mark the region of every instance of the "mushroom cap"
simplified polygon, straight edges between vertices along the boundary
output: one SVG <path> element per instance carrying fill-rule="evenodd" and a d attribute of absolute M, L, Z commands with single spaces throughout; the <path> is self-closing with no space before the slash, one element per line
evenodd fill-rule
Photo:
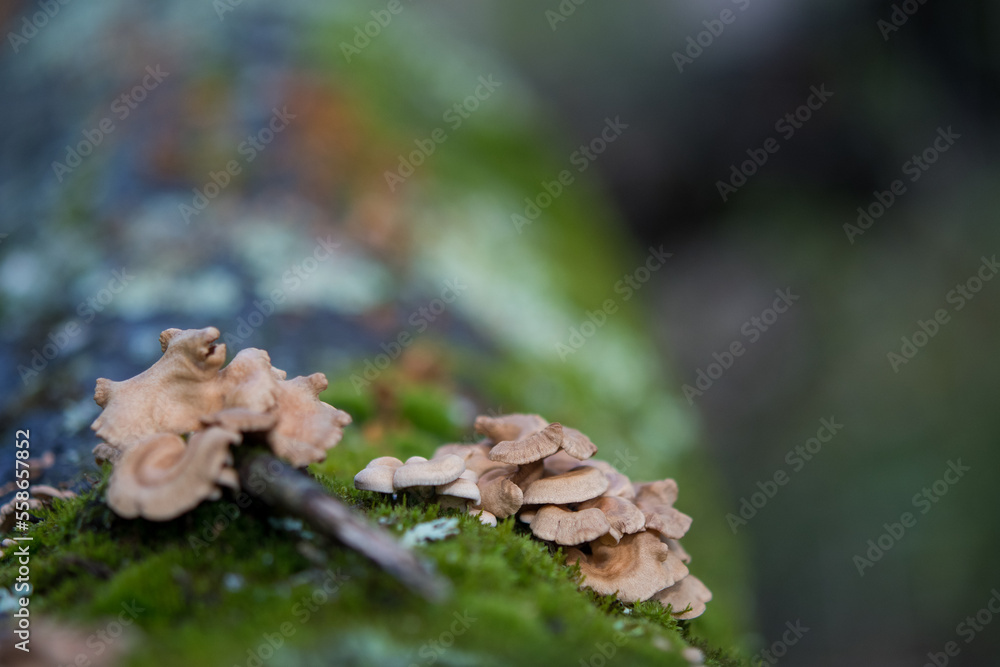
<path fill-rule="evenodd" d="M 696 576 L 688 575 L 673 585 L 657 593 L 653 597 L 665 607 L 671 606 L 671 615 L 680 620 L 687 620 L 700 616 L 706 609 L 706 605 L 713 597 L 711 591 Z"/>
<path fill-rule="evenodd" d="M 598 447 L 584 434 L 576 429 L 568 427 L 564 427 L 561 448 L 571 456 L 580 460 L 588 459 L 596 453 Z"/>
<path fill-rule="evenodd" d="M 553 476 L 562 474 L 570 470 L 584 464 L 578 459 L 577 459 L 564 450 L 561 449 L 544 460 L 545 475 L 549 476 Z M 588 464 L 593 461 L 587 461 Z"/>
<path fill-rule="evenodd" d="M 469 507 L 468 513 L 478 517 L 481 523 L 488 526 L 497 526 L 498 520 L 496 516 L 480 507 Z"/>
<path fill-rule="evenodd" d="M 321 372 L 306 376 L 300 376 L 290 380 L 277 381 L 277 403 L 278 421 L 266 436 L 275 454 L 291 463 L 294 467 L 301 467 L 324 460 L 327 452 L 339 442 L 343 435 L 343 428 L 353 420 L 347 413 L 319 400 L 318 395 L 329 386 L 327 379 Z"/>
<path fill-rule="evenodd" d="M 490 450 L 489 458 L 494 461 L 499 461 L 510 464 L 520 465 L 542 460 L 558 451 L 563 438 L 563 426 L 558 423 L 551 423 L 541 430 L 521 439 L 501 441 Z"/>
<path fill-rule="evenodd" d="M 536 414 L 513 413 L 494 417 L 483 415 L 476 417 L 474 425 L 475 431 L 487 437 L 495 443 L 512 440 L 518 440 L 543 429 L 548 425 L 548 421 Z"/>
<path fill-rule="evenodd" d="M 636 494 L 635 503 L 646 516 L 646 528 L 659 533 L 668 538 L 678 539 L 684 536 L 691 526 L 692 518 L 672 507 L 678 496 L 678 490 L 676 482 L 671 479 L 663 480 L 635 485 Z"/>
<path fill-rule="evenodd" d="M 437 487 L 436 490 L 439 495 L 471 500 L 474 504 L 479 505 L 481 498 L 480 491 L 477 482 L 478 477 L 473 471 L 465 470 L 461 474 L 457 479 L 449 483 Z"/>
<path fill-rule="evenodd" d="M 206 499 L 216 499 L 222 495 L 217 482 L 230 467 L 232 459 L 229 446 L 240 441 L 240 435 L 215 427 L 192 435 L 188 443 L 175 434 L 156 434 L 135 444 L 126 451 L 116 465 L 107 489 L 107 502 L 116 513 L 126 518 L 142 517 L 156 521 L 169 520 L 193 508 Z"/>
<path fill-rule="evenodd" d="M 646 521 L 644 513 L 636 506 L 628 500 L 615 496 L 604 495 L 581 503 L 577 506 L 578 510 L 597 508 L 603 512 L 611 526 L 622 535 L 627 534 L 633 534 L 644 530 Z"/>
<path fill-rule="evenodd" d="M 465 462 L 457 455 L 447 455 L 442 457 L 423 461 L 415 461 L 411 458 L 403 465 L 395 469 L 393 477 L 393 486 L 396 490 L 418 486 L 437 486 L 444 485 L 457 480 L 465 469 Z"/>
<path fill-rule="evenodd" d="M 466 444 L 448 444 L 438 447 L 435 451 L 434 458 L 452 454 L 459 456 L 464 460 L 467 460 L 474 456 L 488 457 L 490 446 L 484 443 Z"/>
<path fill-rule="evenodd" d="M 661 535 L 661 540 L 669 546 L 667 547 L 685 563 L 691 563 L 691 557 L 682 546 L 678 540 L 674 539 L 664 538 Z"/>
<path fill-rule="evenodd" d="M 365 467 L 369 467 L 377 465 L 386 466 L 390 467 L 394 469 L 404 464 L 403 461 L 395 457 L 389 456 L 381 456 L 383 457 L 378 457 L 369 462 L 369 464 Z"/>
<path fill-rule="evenodd" d="M 509 479 L 510 472 L 499 469 L 490 471 L 480 477 L 478 484 L 481 495 L 481 507 L 499 519 L 505 518 L 516 513 L 523 504 L 523 491 Z"/>
<path fill-rule="evenodd" d="M 224 409 L 210 415 L 201 417 L 201 422 L 206 426 L 217 426 L 233 432 L 247 433 L 268 431 L 277 423 L 278 415 L 276 411 L 262 412 L 240 407 L 233 407 Z"/>
<path fill-rule="evenodd" d="M 510 480 L 518 486 L 524 491 L 529 485 L 542 478 L 544 474 L 544 468 L 542 460 L 518 466 L 516 470 L 509 475 Z"/>
<path fill-rule="evenodd" d="M 374 465 L 370 464 L 354 476 L 354 486 L 358 489 L 390 494 L 395 491 L 393 480 L 395 468 L 387 465 Z"/>
<path fill-rule="evenodd" d="M 608 487 L 608 480 L 598 468 L 582 466 L 563 474 L 539 479 L 528 486 L 524 493 L 523 503 L 528 504 L 565 504 L 586 501 L 601 495 Z"/>
<path fill-rule="evenodd" d="M 267 352 L 257 348 L 246 348 L 237 353 L 231 362 L 219 372 L 219 380 L 224 386 L 224 404 L 226 408 L 242 408 L 255 412 L 267 412 L 275 408 L 278 402 L 278 381 L 285 378 L 285 372 L 274 368 Z M 279 377 L 272 371 L 278 371 Z"/>
<path fill-rule="evenodd" d="M 627 500 L 633 500 L 635 497 L 635 491 L 633 485 L 628 477 L 616 470 L 609 471 L 605 471 L 605 475 L 609 481 L 609 487 L 603 494 L 607 496 L 620 497 Z"/>
<path fill-rule="evenodd" d="M 535 514 L 530 524 L 532 532 L 536 537 L 563 545 L 576 545 L 592 541 L 609 532 L 611 527 L 603 512 L 596 508 L 586 509 L 574 512 L 555 505 L 547 505 L 540 508 Z"/>
<path fill-rule="evenodd" d="M 513 467 L 509 464 L 489 459 L 488 450 L 485 453 L 481 452 L 475 452 L 465 461 L 467 470 L 472 470 L 480 476 L 492 470 L 500 468 L 508 468 Z"/>
<path fill-rule="evenodd" d="M 522 508 L 518 514 L 518 520 L 529 525 L 536 515 L 539 508 L 535 506 L 522 506 Z"/>
<path fill-rule="evenodd" d="M 616 594 L 619 600 L 628 603 L 645 600 L 687 575 L 687 569 L 653 533 L 641 532 L 631 535 L 624 535 L 618 545 L 606 545 L 596 542 L 591 544 L 592 554 L 588 556 L 577 549 L 567 549 L 567 562 L 579 562 L 584 578 L 583 584 L 601 595 Z"/>
<path fill-rule="evenodd" d="M 216 327 L 193 330 L 167 329 L 159 335 L 163 355 L 148 369 L 130 379 L 117 382 L 102 378 L 97 379 L 94 399 L 104 409 L 91 425 L 98 437 L 113 448 L 123 451 L 139 440 L 157 433 L 185 433 L 201 429 L 200 417 L 221 410 L 224 406 L 225 387 L 219 380 L 219 370 L 225 361 L 226 349 L 225 344 L 215 344 L 220 334 Z"/>

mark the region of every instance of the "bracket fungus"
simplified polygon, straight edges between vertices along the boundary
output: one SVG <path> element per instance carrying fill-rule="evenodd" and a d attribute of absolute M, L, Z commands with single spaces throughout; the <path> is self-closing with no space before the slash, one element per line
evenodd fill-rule
<path fill-rule="evenodd" d="M 197 330 L 168 329 L 159 334 L 163 355 L 149 369 L 130 379 L 118 382 L 102 378 L 97 379 L 94 399 L 103 410 L 91 426 L 98 437 L 110 446 L 121 451 L 143 438 L 158 433 L 184 433 L 201 429 L 201 416 L 220 411 L 223 406 L 224 385 L 219 381 L 219 370 L 225 361 L 226 346 L 215 342 L 220 334 L 218 329 L 210 327 Z"/>
<path fill-rule="evenodd" d="M 96 383 L 95 400 L 103 409 L 91 426 L 101 441 L 93 450 L 97 462 L 112 462 L 114 469 L 108 491 L 109 505 L 122 516 L 164 520 L 178 516 L 203 500 L 218 496 L 218 485 L 238 487 L 237 474 L 232 468 L 230 448 L 252 434 L 270 446 L 274 453 L 298 468 L 324 459 L 327 451 L 338 443 L 351 416 L 319 400 L 319 395 L 329 384 L 322 373 L 287 380 L 285 371 L 273 367 L 268 352 L 254 348 L 243 349 L 225 367 L 226 345 L 217 342 L 220 334 L 216 327 L 186 330 L 168 329 L 159 334 L 162 356 L 148 369 L 130 379 L 115 382 L 101 377 Z M 126 458 L 135 447 L 141 450 Z"/>
<path fill-rule="evenodd" d="M 142 517 L 151 520 L 168 520 L 192 509 L 206 499 L 218 499 L 221 495 L 221 486 L 230 486 L 235 483 L 230 446 L 239 442 L 240 436 L 235 433 L 215 427 L 192 435 L 187 443 L 179 436 L 172 434 L 156 434 L 142 440 L 127 449 L 115 465 L 108 487 L 107 502 L 116 513 L 125 518 Z"/>
<path fill-rule="evenodd" d="M 687 620 L 702 615 L 706 609 L 706 603 L 712 600 L 712 593 L 700 580 L 692 575 L 688 575 L 672 586 L 657 593 L 654 598 L 664 606 L 670 606 L 672 615 L 681 620 Z"/>
<path fill-rule="evenodd" d="M 567 550 L 567 562 L 578 562 L 585 579 L 586 585 L 601 595 L 614 594 L 623 602 L 628 603 L 651 599 L 658 592 L 673 585 L 688 575 L 688 568 L 652 533 L 643 532 L 626 536 L 616 545 L 592 544 L 592 553 L 588 555 L 577 549 Z"/>
<path fill-rule="evenodd" d="M 457 458 L 465 467 L 455 480 L 435 487 L 441 508 L 468 512 L 486 525 L 495 526 L 498 521 L 513 516 L 539 540 L 568 547 L 566 560 L 579 563 L 583 577 L 582 585 L 602 594 L 615 594 L 624 603 L 655 599 L 670 607 L 675 618 L 687 620 L 703 613 L 711 594 L 702 582 L 689 575 L 687 564 L 692 559 L 677 540 L 689 530 L 692 518 L 674 508 L 678 493 L 676 484 L 672 479 L 636 484 L 611 464 L 591 457 L 598 449 L 584 433 L 531 413 L 476 417 L 474 428 L 488 440 L 473 444 L 446 444 L 438 448 L 429 462 L 443 468 L 445 458 Z M 355 477 L 356 488 L 367 488 L 368 470 L 383 464 L 377 458 Z M 392 492 L 384 486 L 370 490 Z"/>

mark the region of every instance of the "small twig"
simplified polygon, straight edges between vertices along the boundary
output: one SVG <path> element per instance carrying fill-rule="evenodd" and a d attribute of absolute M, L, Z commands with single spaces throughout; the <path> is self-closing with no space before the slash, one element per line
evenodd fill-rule
<path fill-rule="evenodd" d="M 312 478 L 263 452 L 253 452 L 242 461 L 239 470 L 242 490 L 270 505 L 304 520 L 319 532 L 334 538 L 369 558 L 413 591 L 432 601 L 446 597 L 450 588 L 448 582 L 424 566 L 413 553 L 400 545 L 387 531 L 366 521 L 346 505 L 326 492 L 325 488 Z"/>

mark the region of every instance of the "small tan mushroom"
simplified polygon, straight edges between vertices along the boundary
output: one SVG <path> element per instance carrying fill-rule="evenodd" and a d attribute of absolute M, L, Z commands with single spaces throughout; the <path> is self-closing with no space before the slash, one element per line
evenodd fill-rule
<path fill-rule="evenodd" d="M 539 461 L 518 466 L 517 470 L 509 475 L 510 480 L 524 491 L 530 485 L 543 477 L 544 471 L 543 461 Z"/>
<path fill-rule="evenodd" d="M 449 455 L 424 461 L 410 459 L 406 463 L 395 470 L 393 477 L 393 487 L 397 490 L 413 487 L 441 486 L 457 480 L 465 469 L 464 461 L 456 455 Z"/>
<path fill-rule="evenodd" d="M 561 448 L 571 456 L 580 460 L 588 459 L 596 453 L 597 447 L 588 437 L 578 430 L 570 427 L 564 427 Z"/>
<path fill-rule="evenodd" d="M 498 468 L 487 472 L 480 477 L 478 484 L 481 495 L 481 506 L 487 511 L 499 519 L 505 518 L 517 512 L 523 503 L 523 491 L 509 478 L 517 469 Z"/>
<path fill-rule="evenodd" d="M 479 505 L 481 498 L 481 494 L 477 484 L 478 476 L 472 471 L 464 470 L 456 480 L 437 487 L 436 491 L 440 496 L 449 497 L 471 501 L 475 505 Z"/>
<path fill-rule="evenodd" d="M 201 429 L 201 416 L 217 412 L 223 408 L 224 385 L 218 380 L 218 372 L 225 360 L 226 349 L 224 344 L 216 344 L 220 331 L 214 327 L 197 330 L 168 329 L 161 333 L 160 340 L 163 356 L 147 370 L 131 379 L 116 382 L 103 378 L 97 380 L 94 399 L 104 409 L 90 426 L 108 446 L 123 451 L 138 440 L 157 433 L 184 433 Z"/>
<path fill-rule="evenodd" d="M 489 458 L 489 446 L 483 445 L 477 445 L 476 448 L 465 461 L 466 465 L 466 469 L 476 472 L 480 477 L 489 471 L 499 468 L 508 468 L 509 464 L 497 461 L 494 461 Z"/>
<path fill-rule="evenodd" d="M 404 463 L 395 457 L 378 457 L 370 462 L 367 466 L 354 477 L 355 488 L 389 494 L 394 493 L 393 478 L 395 470 Z"/>
<path fill-rule="evenodd" d="M 539 509 L 530 523 L 531 531 L 536 537 L 562 545 L 576 545 L 595 540 L 610 531 L 611 527 L 608 520 L 600 509 L 594 508 L 577 511 L 570 511 L 556 505 L 546 505 Z"/>
<path fill-rule="evenodd" d="M 493 527 L 497 526 L 498 520 L 496 516 L 480 507 L 474 506 L 468 509 L 469 514 L 477 517 L 483 525 L 491 526 Z"/>
<path fill-rule="evenodd" d="M 544 460 L 545 476 L 556 476 L 567 472 L 570 470 L 583 464 L 579 459 L 577 459 L 564 450 L 560 450 Z"/>
<path fill-rule="evenodd" d="M 536 506 L 522 506 L 522 507 L 518 514 L 518 520 L 529 525 L 536 515 L 539 508 Z"/>
<path fill-rule="evenodd" d="M 703 614 L 706 609 L 706 605 L 713 597 L 711 591 L 696 576 L 688 575 L 673 585 L 652 596 L 665 607 L 671 606 L 671 615 L 680 620 L 686 620 L 695 618 Z"/>
<path fill-rule="evenodd" d="M 567 563 L 579 562 L 584 578 L 583 584 L 601 595 L 615 594 L 623 602 L 630 603 L 647 599 L 687 575 L 687 569 L 654 534 L 645 532 L 624 536 L 618 545 L 605 545 L 595 542 L 591 544 L 592 552 L 589 556 L 577 549 L 567 549 Z"/>
<path fill-rule="evenodd" d="M 193 434 L 188 443 L 175 434 L 158 434 L 148 437 L 128 448 L 116 465 L 108 486 L 107 499 L 109 506 L 118 514 L 126 518 L 142 517 L 156 521 L 170 520 L 192 509 L 206 499 L 218 499 L 221 495 L 219 481 L 226 478 L 225 470 L 230 469 L 232 459 L 229 447 L 241 440 L 238 434 L 215 427 Z"/>
<path fill-rule="evenodd" d="M 490 451 L 489 458 L 494 461 L 498 461 L 510 464 L 520 465 L 540 461 L 558 451 L 563 440 L 563 426 L 558 423 L 551 423 L 542 430 L 521 439 L 498 442 Z"/>
<path fill-rule="evenodd" d="M 664 538 L 661 535 L 661 540 L 668 545 L 668 548 L 686 564 L 691 562 L 691 557 L 682 546 L 679 541 L 674 539 Z"/>
<path fill-rule="evenodd" d="M 581 466 L 561 475 L 539 479 L 528 486 L 524 493 L 523 504 L 564 504 L 581 502 L 600 496 L 608 487 L 608 481 L 602 472 L 598 469 L 593 467 Z"/>
<path fill-rule="evenodd" d="M 646 514 L 646 528 L 657 532 L 668 538 L 678 539 L 684 536 L 690 527 L 692 521 L 691 517 L 675 509 L 673 505 L 678 496 L 678 489 L 675 481 L 671 479 L 634 485 L 636 493 L 635 504 Z"/>
<path fill-rule="evenodd" d="M 277 385 L 277 406 L 278 418 L 275 425 L 267 434 L 267 439 L 273 451 L 296 467 L 301 467 L 324 460 L 328 451 L 340 441 L 343 435 L 343 428 L 352 422 L 350 415 L 320 400 L 317 396 L 328 387 L 328 380 L 321 372 L 307 376 L 302 376 L 289 380 L 278 380 Z"/>
<path fill-rule="evenodd" d="M 605 537 L 601 539 L 603 543 L 617 544 L 623 535 L 636 533 L 645 530 L 645 516 L 642 511 L 628 500 L 615 496 L 604 495 L 579 504 L 577 510 L 583 510 L 595 507 L 604 513 L 610 525 L 611 529 Z"/>
<path fill-rule="evenodd" d="M 471 458 L 480 456 L 488 458 L 490 445 L 483 443 L 476 443 L 472 444 L 448 444 L 440 446 L 435 450 L 434 457 L 435 458 L 451 454 L 458 456 L 467 461 Z"/>
<path fill-rule="evenodd" d="M 512 413 L 495 417 L 485 416 L 477 416 L 474 425 L 475 431 L 491 439 L 493 443 L 518 440 L 528 436 L 545 428 L 549 423 L 539 415 L 531 414 Z"/>

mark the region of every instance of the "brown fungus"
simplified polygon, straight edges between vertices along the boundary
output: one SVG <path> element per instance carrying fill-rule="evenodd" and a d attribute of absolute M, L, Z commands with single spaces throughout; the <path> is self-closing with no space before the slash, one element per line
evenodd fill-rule
<path fill-rule="evenodd" d="M 108 486 L 107 499 L 109 506 L 118 514 L 126 518 L 142 517 L 151 520 L 160 521 L 172 519 L 192 509 L 203 501 L 218 499 L 221 495 L 220 482 L 226 483 L 233 479 L 230 473 L 232 460 L 230 446 L 240 441 L 238 434 L 214 427 L 207 430 L 193 434 L 188 442 L 173 434 L 156 434 L 136 443 L 125 452 L 116 464 Z"/>

